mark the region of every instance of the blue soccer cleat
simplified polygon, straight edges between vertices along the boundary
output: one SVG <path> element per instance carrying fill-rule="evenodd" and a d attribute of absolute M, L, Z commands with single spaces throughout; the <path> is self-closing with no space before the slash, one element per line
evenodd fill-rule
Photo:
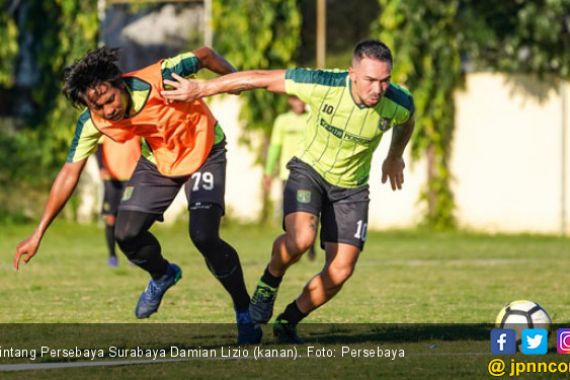
<path fill-rule="evenodd" d="M 136 317 L 140 319 L 147 318 L 158 310 L 162 299 L 166 291 L 180 280 L 182 276 L 182 271 L 178 265 L 170 263 L 168 266 L 167 272 L 164 276 L 157 280 L 150 280 L 146 288 L 142 293 L 136 305 L 135 312 Z"/>
<path fill-rule="evenodd" d="M 251 317 L 248 310 L 236 312 L 236 316 L 238 333 L 238 345 L 260 344 L 262 336 L 262 331 L 259 325 L 254 322 Z"/>
<path fill-rule="evenodd" d="M 112 268 L 118 267 L 118 260 L 117 256 L 109 256 L 108 261 L 108 266 Z"/>

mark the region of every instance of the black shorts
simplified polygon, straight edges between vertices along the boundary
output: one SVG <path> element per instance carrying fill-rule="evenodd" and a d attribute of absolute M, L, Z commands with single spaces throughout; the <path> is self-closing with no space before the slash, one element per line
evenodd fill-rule
<path fill-rule="evenodd" d="M 118 180 L 103 180 L 104 189 L 102 211 L 102 215 L 112 215 L 116 216 L 118 211 L 118 207 L 122 196 L 122 194 L 127 182 Z"/>
<path fill-rule="evenodd" d="M 300 211 L 310 213 L 321 217 L 321 245 L 324 249 L 324 242 L 352 244 L 362 250 L 365 244 L 368 219 L 369 195 L 369 186 L 365 185 L 357 188 L 342 188 L 330 184 L 309 165 L 295 157 L 289 161 L 287 168 L 291 171 L 285 186 L 283 207 L 285 216 L 291 213 Z"/>
<path fill-rule="evenodd" d="M 225 211 L 225 204 L 224 200 L 225 192 L 226 156 L 226 143 L 224 139 L 223 141 L 213 146 L 208 158 L 198 170 L 190 175 L 178 177 L 167 177 L 160 173 L 154 164 L 142 156 L 139 160 L 132 177 L 126 186 L 118 210 L 128 210 L 145 212 L 159 215 L 160 220 L 163 214 L 179 192 L 181 186 L 185 185 L 185 192 L 188 203 L 188 209 L 206 204 L 217 204 Z"/>

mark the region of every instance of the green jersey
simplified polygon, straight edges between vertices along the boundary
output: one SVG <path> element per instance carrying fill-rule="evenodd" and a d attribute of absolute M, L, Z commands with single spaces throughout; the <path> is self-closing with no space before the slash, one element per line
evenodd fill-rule
<path fill-rule="evenodd" d="M 270 143 L 269 153 L 275 152 L 275 154 L 269 154 L 266 166 L 265 173 L 269 175 L 273 174 L 273 169 L 277 160 L 280 162 L 279 171 L 279 176 L 282 180 L 286 180 L 288 175 L 288 171 L 286 167 L 287 163 L 296 153 L 302 140 L 305 129 L 307 113 L 297 114 L 291 110 L 289 112 L 279 115 L 276 119 L 273 126 Z"/>
<path fill-rule="evenodd" d="M 75 162 L 83 160 L 96 151 L 100 139 L 103 135 L 95 126 L 91 118 L 90 111 L 86 108 L 79 118 L 77 123 L 75 133 L 68 154 L 66 162 Z M 172 80 L 172 73 L 176 73 L 181 76 L 186 77 L 190 77 L 198 72 L 200 67 L 200 63 L 197 57 L 193 53 L 189 52 L 178 55 L 174 57 L 162 60 L 161 66 L 162 78 Z M 149 84 L 135 77 L 122 78 L 131 101 L 129 113 L 131 115 L 140 112 L 146 104 L 151 89 Z M 142 151 L 142 155 L 153 162 L 156 162 L 148 145 L 143 139 Z M 224 134 L 219 124 L 215 125 L 215 144 L 224 139 Z"/>
<path fill-rule="evenodd" d="M 392 83 L 377 105 L 373 107 L 366 107 L 355 103 L 351 91 L 351 81 L 347 71 L 339 71 L 300 69 L 286 70 L 285 90 L 288 94 L 297 96 L 310 106 L 311 111 L 308 118 L 301 149 L 297 153 L 297 157 L 314 168 L 326 181 L 333 185 L 346 188 L 354 188 L 368 183 L 373 152 L 377 148 L 384 133 L 395 125 L 400 125 L 408 121 L 415 111 L 412 95 L 405 89 Z"/>

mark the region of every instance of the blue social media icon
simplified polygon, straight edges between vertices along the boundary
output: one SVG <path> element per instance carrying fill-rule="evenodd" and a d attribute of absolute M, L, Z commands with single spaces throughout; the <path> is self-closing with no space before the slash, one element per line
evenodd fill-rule
<path fill-rule="evenodd" d="M 533 328 L 531 329 L 525 329 L 522 331 L 521 342 L 521 350 L 523 354 L 532 355 L 543 355 L 547 353 L 548 349 L 548 333 L 546 329 L 538 328 Z"/>
<path fill-rule="evenodd" d="M 516 354 L 516 334 L 515 330 L 509 329 L 493 329 L 491 332 L 491 337 L 490 341 L 491 353 L 496 355 L 507 354 Z"/>

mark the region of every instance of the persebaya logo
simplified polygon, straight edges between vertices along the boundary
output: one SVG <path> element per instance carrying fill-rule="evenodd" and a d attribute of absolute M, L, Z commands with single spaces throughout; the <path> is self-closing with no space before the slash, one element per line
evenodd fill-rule
<path fill-rule="evenodd" d="M 385 131 L 389 129 L 391 123 L 391 119 L 384 118 L 380 118 L 379 122 L 378 127 L 380 130 Z"/>
<path fill-rule="evenodd" d="M 311 192 L 308 190 L 298 190 L 297 193 L 297 201 L 300 203 L 306 203 L 304 204 L 310 203 L 311 197 Z"/>
<path fill-rule="evenodd" d="M 134 187 L 133 186 L 129 186 L 125 188 L 122 196 L 121 201 L 125 201 L 129 200 L 132 196 L 134 189 Z"/>

